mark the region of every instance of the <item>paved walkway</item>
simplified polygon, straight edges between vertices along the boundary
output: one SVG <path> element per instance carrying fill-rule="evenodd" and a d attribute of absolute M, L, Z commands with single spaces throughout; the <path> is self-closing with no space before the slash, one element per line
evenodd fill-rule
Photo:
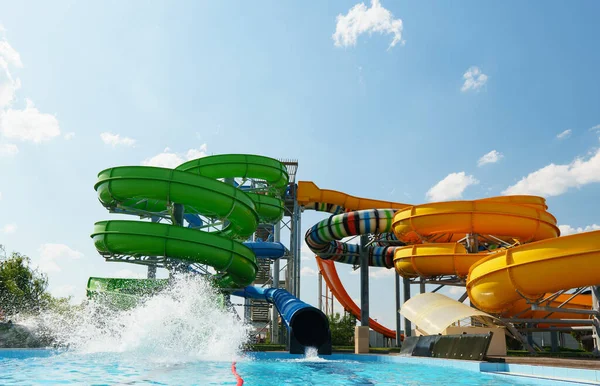
<path fill-rule="evenodd" d="M 492 356 L 487 358 L 489 362 L 515 364 L 533 365 L 544 366 L 555 366 L 573 368 L 578 368 L 594 370 L 600 370 L 600 359 L 588 359 L 566 358 L 533 357 L 498 357 Z"/>

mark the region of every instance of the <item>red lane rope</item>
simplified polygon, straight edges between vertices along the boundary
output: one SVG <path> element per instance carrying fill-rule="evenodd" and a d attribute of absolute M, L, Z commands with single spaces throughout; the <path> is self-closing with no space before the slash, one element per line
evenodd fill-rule
<path fill-rule="evenodd" d="M 242 378 L 237 372 L 236 366 L 236 362 L 234 361 L 233 360 L 231 367 L 231 371 L 234 376 L 235 376 L 237 382 L 236 384 L 237 386 L 241 386 L 244 384 L 244 380 Z"/>

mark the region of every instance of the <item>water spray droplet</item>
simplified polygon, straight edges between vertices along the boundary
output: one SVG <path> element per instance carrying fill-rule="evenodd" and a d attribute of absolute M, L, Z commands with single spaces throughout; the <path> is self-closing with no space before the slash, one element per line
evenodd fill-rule
<path fill-rule="evenodd" d="M 242 347 L 248 340 L 249 326 L 244 325 L 233 311 L 225 309 L 219 300 L 221 295 L 200 276 L 179 276 L 174 279 L 173 283 L 159 293 L 146 299 L 140 305 L 128 310 L 115 310 L 93 300 L 68 313 L 47 312 L 32 320 L 27 321 L 28 325 L 53 338 L 57 346 L 82 353 L 127 353 L 156 362 L 175 363 L 200 360 L 229 361 L 239 357 Z"/>

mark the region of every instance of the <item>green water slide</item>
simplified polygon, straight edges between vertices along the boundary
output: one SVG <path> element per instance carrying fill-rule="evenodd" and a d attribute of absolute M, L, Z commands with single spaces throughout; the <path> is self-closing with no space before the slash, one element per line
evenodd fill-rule
<path fill-rule="evenodd" d="M 254 155 L 232 154 L 206 157 L 186 162 L 174 169 L 143 166 L 127 166 L 110 168 L 100 172 L 95 187 L 100 203 L 112 212 L 136 215 L 141 217 L 170 219 L 169 223 L 142 221 L 114 220 L 96 222 L 92 236 L 97 251 L 107 258 L 118 256 L 128 256 L 141 263 L 143 257 L 208 265 L 216 269 L 215 283 L 222 288 L 239 288 L 250 284 L 256 276 L 257 266 L 255 254 L 240 242 L 253 233 L 259 223 L 274 223 L 282 218 L 284 211 L 283 196 L 288 183 L 288 175 L 285 165 L 275 159 Z M 211 227 L 187 228 L 182 226 L 181 220 L 177 221 L 175 212 L 182 210 L 188 214 L 198 215 L 211 220 Z M 235 178 L 242 181 L 239 188 L 233 184 Z M 100 290 L 95 287 L 87 290 Z M 100 286 L 96 280 L 94 286 Z"/>

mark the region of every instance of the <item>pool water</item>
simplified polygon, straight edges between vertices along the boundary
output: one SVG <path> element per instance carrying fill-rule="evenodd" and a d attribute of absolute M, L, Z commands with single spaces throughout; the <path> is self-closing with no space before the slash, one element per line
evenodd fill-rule
<path fill-rule="evenodd" d="M 100 353 L 86 354 L 71 352 L 58 353 L 47 350 L 0 350 L 0 385 L 28 384 L 83 384 L 106 385 L 121 384 L 138 385 L 145 384 L 168 385 L 236 385 L 236 379 L 232 372 L 231 362 L 199 361 L 179 361 L 172 358 L 137 356 L 130 353 Z M 513 377 L 506 377 L 452 368 L 401 363 L 374 362 L 372 357 L 352 355 L 335 355 L 324 358 L 307 358 L 289 355 L 261 353 L 238 358 L 236 367 L 246 386 L 255 385 L 466 385 L 539 385 L 544 383 Z"/>
<path fill-rule="evenodd" d="M 523 385 L 540 384 L 531 379 L 485 374 L 478 371 L 436 366 L 415 364 L 414 358 L 401 358 L 390 356 L 339 354 L 319 358 L 314 350 L 306 356 L 283 353 L 268 353 L 240 354 L 240 349 L 247 340 L 250 327 L 239 321 L 234 313 L 221 306 L 215 289 L 201 277 L 183 276 L 176 278 L 168 288 L 130 309 L 119 310 L 91 301 L 69 312 L 46 312 L 21 322 L 33 331 L 51 336 L 57 347 L 70 348 L 62 351 L 0 349 L 0 385 L 52 385 L 81 384 L 85 385 L 144 384 L 169 385 L 236 385 L 237 380 L 232 371 L 232 360 L 236 361 L 237 372 L 244 380 L 244 385 L 404 385 Z"/>

